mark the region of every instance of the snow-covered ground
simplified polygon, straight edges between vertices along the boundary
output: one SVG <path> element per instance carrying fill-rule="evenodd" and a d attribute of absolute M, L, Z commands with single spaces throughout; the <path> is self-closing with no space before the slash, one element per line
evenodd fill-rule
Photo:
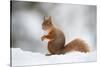
<path fill-rule="evenodd" d="M 61 63 L 65 63 L 80 62 L 85 62 L 96 61 L 96 56 L 97 58 L 96 53 L 96 51 L 95 51 L 88 53 L 73 52 L 67 53 L 64 55 L 59 55 L 45 56 L 44 54 L 38 53 L 34 53 L 26 51 L 24 51 L 19 48 L 12 48 L 12 66 L 18 66 L 33 65 L 48 64 L 54 64 Z"/>

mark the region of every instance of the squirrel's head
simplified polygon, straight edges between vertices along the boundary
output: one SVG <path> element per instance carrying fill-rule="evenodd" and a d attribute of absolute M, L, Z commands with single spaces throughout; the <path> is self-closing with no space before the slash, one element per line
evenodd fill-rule
<path fill-rule="evenodd" d="M 45 17 L 44 15 L 44 20 L 42 24 L 42 29 L 44 30 L 48 30 L 53 26 L 51 16 Z"/>

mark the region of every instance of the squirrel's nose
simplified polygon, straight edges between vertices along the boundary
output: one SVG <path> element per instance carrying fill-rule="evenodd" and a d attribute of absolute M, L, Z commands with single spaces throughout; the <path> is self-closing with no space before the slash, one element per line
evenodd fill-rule
<path fill-rule="evenodd" d="M 43 26 L 42 29 L 44 29 Z"/>
<path fill-rule="evenodd" d="M 41 28 L 44 30 L 44 27 Z"/>

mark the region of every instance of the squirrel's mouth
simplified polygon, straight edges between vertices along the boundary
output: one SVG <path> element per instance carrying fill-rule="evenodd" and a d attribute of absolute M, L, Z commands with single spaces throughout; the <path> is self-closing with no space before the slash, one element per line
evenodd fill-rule
<path fill-rule="evenodd" d="M 46 30 L 44 28 L 41 29 Z"/>
<path fill-rule="evenodd" d="M 46 31 L 46 28 L 42 27 L 43 30 Z"/>

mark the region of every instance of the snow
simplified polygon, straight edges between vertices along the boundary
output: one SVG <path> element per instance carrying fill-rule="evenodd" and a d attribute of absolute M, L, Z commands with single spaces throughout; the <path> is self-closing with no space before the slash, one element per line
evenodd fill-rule
<path fill-rule="evenodd" d="M 35 53 L 32 52 L 24 51 L 19 48 L 11 48 L 12 50 L 12 66 L 21 66 L 30 65 L 34 65 L 49 64 L 53 64 L 62 63 L 66 63 L 81 62 L 88 62 L 92 61 L 90 62 L 96 61 L 96 56 L 97 58 L 96 54 L 97 56 L 96 51 L 94 51 L 87 53 L 73 52 L 67 53 L 64 55 L 59 55 L 45 56 L 45 55 L 41 53 L 37 53 L 33 52 Z"/>

